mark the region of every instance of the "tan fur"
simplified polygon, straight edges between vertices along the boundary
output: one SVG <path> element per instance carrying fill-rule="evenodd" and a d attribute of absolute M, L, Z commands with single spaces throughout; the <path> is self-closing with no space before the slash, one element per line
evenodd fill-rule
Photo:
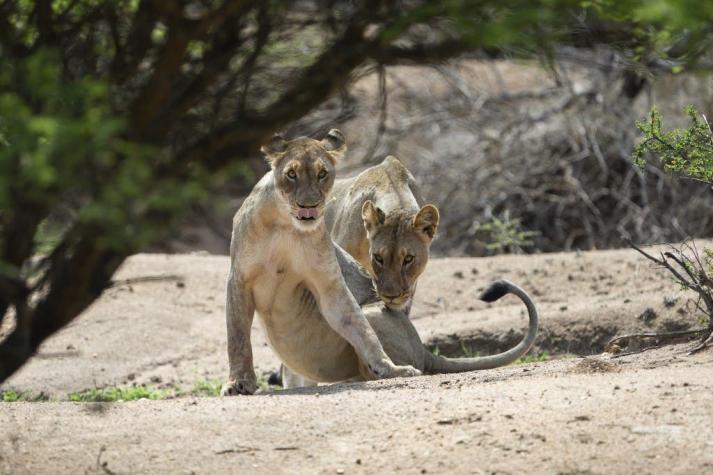
<path fill-rule="evenodd" d="M 347 287 L 344 276 L 358 275 L 357 265 L 345 271 L 339 267 L 346 261 L 342 251 L 332 243 L 322 218 L 324 203 L 334 181 L 334 164 L 346 151 L 343 134 L 333 129 L 323 141 L 303 137 L 289 141 L 277 137 L 263 149 L 272 168 L 259 182 L 234 217 L 231 247 L 231 266 L 227 288 L 226 314 L 230 373 L 222 391 L 223 395 L 250 394 L 256 390 L 256 379 L 253 367 L 250 334 L 253 314 L 257 313 L 264 327 L 269 342 L 286 367 L 307 380 L 325 382 L 346 380 L 366 369 L 371 377 L 413 376 L 420 373 L 411 366 L 396 366 L 390 360 L 362 312 L 352 292 Z M 297 220 L 298 215 L 308 209 L 317 213 L 316 220 Z"/>
<path fill-rule="evenodd" d="M 400 161 L 390 155 L 380 164 L 370 168 L 355 177 L 336 181 L 332 195 L 328 201 L 325 213 L 327 225 L 336 243 L 342 247 L 367 269 L 373 278 L 380 298 L 391 309 L 409 309 L 418 279 L 425 268 L 429 258 L 429 250 L 439 222 L 439 213 L 435 206 L 428 204 L 419 208 L 419 202 L 413 177 Z"/>
<path fill-rule="evenodd" d="M 525 291 L 511 282 L 500 280 L 490 285 L 480 297 L 483 301 L 491 302 L 511 293 L 517 296 L 527 306 L 529 319 L 528 331 L 522 340 L 514 347 L 502 353 L 490 356 L 467 358 L 450 358 L 432 354 L 423 344 L 411 321 L 404 312 L 387 309 L 369 308 L 364 311 L 389 357 L 397 364 L 409 364 L 427 374 L 451 373 L 495 368 L 509 364 L 526 353 L 534 341 L 538 328 L 538 315 L 533 301 Z"/>
<path fill-rule="evenodd" d="M 374 305 L 363 308 L 364 313 L 387 353 L 394 363 L 412 366 L 426 374 L 452 373 L 495 368 L 509 364 L 522 356 L 528 351 L 535 339 L 538 328 L 538 315 L 533 301 L 523 289 L 507 281 L 502 280 L 493 283 L 484 291 L 480 298 L 485 301 L 492 302 L 510 293 L 520 298 L 527 307 L 529 319 L 528 331 L 522 340 L 514 347 L 502 353 L 489 356 L 469 358 L 450 358 L 439 355 L 433 355 L 423 344 L 414 326 L 405 312 Z M 291 374 L 288 368 L 283 368 L 282 375 L 283 386 L 287 388 L 314 385 L 315 381 L 308 381 Z M 349 381 L 374 379 L 365 366 L 361 365 L 357 371 L 351 370 Z M 346 281 L 350 288 L 358 284 L 354 276 L 349 276 Z"/>

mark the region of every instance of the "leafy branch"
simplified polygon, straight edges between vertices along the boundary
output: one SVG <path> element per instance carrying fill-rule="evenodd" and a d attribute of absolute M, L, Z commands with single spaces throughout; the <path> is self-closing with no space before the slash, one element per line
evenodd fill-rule
<path fill-rule="evenodd" d="M 633 158 L 640 167 L 646 166 L 648 153 L 657 157 L 665 171 L 713 185 L 713 131 L 705 115 L 698 112 L 693 106 L 688 106 L 685 111 L 691 124 L 687 127 L 664 131 L 662 125 L 661 114 L 655 107 L 650 111 L 649 121 L 637 121 L 637 127 L 645 134 L 633 151 Z"/>

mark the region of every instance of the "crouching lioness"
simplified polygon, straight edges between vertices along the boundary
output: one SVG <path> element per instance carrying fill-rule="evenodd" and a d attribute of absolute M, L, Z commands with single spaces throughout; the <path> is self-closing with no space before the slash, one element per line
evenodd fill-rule
<path fill-rule="evenodd" d="M 426 374 L 454 373 L 495 368 L 512 363 L 526 353 L 534 342 L 538 329 L 538 313 L 532 300 L 526 292 L 516 285 L 505 280 L 493 282 L 481 295 L 480 299 L 490 303 L 511 292 L 522 300 L 528 309 L 529 323 L 527 333 L 516 346 L 499 354 L 479 357 L 453 358 L 433 354 L 425 347 L 407 313 L 403 311 L 375 305 L 370 305 L 363 308 L 364 314 L 373 328 L 387 353 L 394 363 L 410 365 Z M 351 291 L 361 296 L 369 285 L 368 275 L 354 271 L 358 268 L 356 263 L 346 263 L 344 267 L 346 280 Z M 282 377 L 282 385 L 286 388 L 305 386 L 314 386 L 319 381 L 311 381 L 295 374 L 283 366 Z M 343 374 L 353 381 L 375 379 L 361 364 L 357 371 L 351 370 Z"/>
<path fill-rule="evenodd" d="M 308 380 L 323 382 L 341 381 L 367 371 L 364 377 L 379 378 L 416 375 L 421 373 L 411 366 L 396 366 L 386 354 L 377 336 L 364 316 L 355 297 L 368 294 L 372 284 L 350 292 L 345 281 L 353 273 L 359 273 L 359 266 L 342 250 L 333 244 L 323 220 L 325 200 L 333 185 L 335 177 L 335 163 L 346 151 L 344 136 L 337 130 L 331 130 L 323 141 L 303 137 L 288 141 L 276 136 L 263 150 L 272 169 L 260 180 L 234 217 L 231 247 L 231 267 L 228 280 L 226 305 L 229 379 L 222 389 L 222 395 L 252 394 L 257 387 L 252 358 L 250 331 L 254 312 L 258 314 L 270 344 L 285 366 Z"/>
<path fill-rule="evenodd" d="M 438 209 L 432 204 L 420 205 L 424 201 L 418 196 L 414 178 L 401 162 L 393 156 L 388 156 L 383 162 L 366 170 L 354 177 L 337 180 L 325 213 L 325 220 L 335 242 L 343 248 L 368 270 L 374 281 L 379 297 L 388 308 L 409 312 L 418 279 L 428 263 L 430 247 L 440 220 Z"/>

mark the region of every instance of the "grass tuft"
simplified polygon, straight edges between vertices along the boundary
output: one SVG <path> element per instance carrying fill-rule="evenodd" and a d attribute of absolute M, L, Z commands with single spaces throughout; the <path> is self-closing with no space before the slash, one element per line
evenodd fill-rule
<path fill-rule="evenodd" d="M 467 345 L 463 342 L 461 342 L 461 348 L 462 354 L 464 357 L 471 358 L 480 356 L 480 352 L 479 352 L 475 350 L 469 345 Z"/>
<path fill-rule="evenodd" d="M 0 391 L 0 399 L 4 402 L 31 402 L 48 401 L 49 397 L 45 393 L 33 394 L 27 391 L 4 390 L 6 391 Z"/>
<path fill-rule="evenodd" d="M 513 364 L 517 365 L 524 364 L 528 364 L 548 361 L 553 358 L 548 352 L 544 351 L 536 354 L 529 354 L 522 357 L 515 361 Z"/>
<path fill-rule="evenodd" d="M 115 387 L 95 388 L 79 392 L 73 392 L 68 395 L 68 400 L 76 402 L 104 402 L 129 401 L 143 399 L 155 400 L 171 398 L 178 396 L 180 392 L 177 388 L 160 389 L 156 387 L 141 385 L 126 387 Z"/>
<path fill-rule="evenodd" d="M 222 385 L 222 381 L 218 380 L 198 380 L 194 385 L 192 389 L 190 394 L 194 396 L 205 397 L 216 397 L 220 396 L 221 389 Z"/>
<path fill-rule="evenodd" d="M 133 401 L 142 399 L 155 400 L 170 399 L 183 396 L 206 397 L 219 397 L 223 381 L 216 379 L 209 380 L 197 380 L 189 391 L 184 390 L 176 386 L 170 385 L 161 388 L 148 385 L 136 385 L 124 387 L 113 386 L 89 389 L 82 391 L 72 392 L 67 395 L 66 399 L 73 402 L 104 402 Z M 37 394 L 12 390 L 0 391 L 0 401 L 6 402 L 27 401 L 46 401 L 50 398 L 43 393 Z M 258 378 L 258 387 L 263 390 L 274 390 L 281 387 L 268 385 L 266 377 Z"/>

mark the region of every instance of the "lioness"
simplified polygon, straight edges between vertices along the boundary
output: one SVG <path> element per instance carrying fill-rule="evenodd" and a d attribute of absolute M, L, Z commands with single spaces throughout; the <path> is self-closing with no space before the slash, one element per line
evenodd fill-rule
<path fill-rule="evenodd" d="M 392 361 L 397 364 L 408 364 L 427 374 L 452 373 L 495 368 L 509 364 L 525 354 L 530 348 L 536 336 L 538 328 L 538 314 L 533 301 L 525 291 L 516 285 L 506 280 L 500 280 L 491 284 L 479 297 L 483 301 L 492 302 L 509 293 L 516 295 L 524 302 L 528 310 L 529 320 L 528 332 L 516 346 L 504 352 L 495 355 L 466 358 L 451 358 L 432 354 L 423 344 L 409 317 L 405 312 L 386 308 L 371 307 L 364 309 L 364 313 Z M 346 279 L 351 289 L 365 284 L 355 284 L 360 277 Z M 365 379 L 369 379 L 368 373 L 362 370 Z"/>
<path fill-rule="evenodd" d="M 468 358 L 451 358 L 432 354 L 423 344 L 408 315 L 403 311 L 380 306 L 371 305 L 363 308 L 364 314 L 373 328 L 387 353 L 394 363 L 399 364 L 411 365 L 422 372 L 428 374 L 452 373 L 495 368 L 509 364 L 525 354 L 531 346 L 536 336 L 538 328 L 538 316 L 534 303 L 525 291 L 516 285 L 501 279 L 492 284 L 481 294 L 480 299 L 490 303 L 511 292 L 524 302 L 528 310 L 529 324 L 527 333 L 519 343 L 511 349 L 496 355 Z M 368 276 L 358 272 L 358 263 L 346 261 L 344 265 L 346 282 L 350 290 L 357 295 L 364 295 L 370 284 Z M 314 386 L 317 382 L 304 379 L 283 367 L 281 378 L 283 387 L 288 388 L 307 386 Z M 374 379 L 366 367 L 361 364 L 356 371 L 352 368 L 342 373 L 344 380 L 354 381 Z"/>
<path fill-rule="evenodd" d="M 231 245 L 231 265 L 227 287 L 226 313 L 229 366 L 229 379 L 220 392 L 225 395 L 253 394 L 257 387 L 252 358 L 250 331 L 254 312 L 259 315 L 269 342 L 284 364 L 292 371 L 312 381 L 341 381 L 359 373 L 359 366 L 368 368 L 371 377 L 417 376 L 420 372 L 411 366 L 395 366 L 387 355 L 345 282 L 345 278 L 358 267 L 342 249 L 332 243 L 323 220 L 325 198 L 333 186 L 335 162 L 346 152 L 345 136 L 334 128 L 322 141 L 304 137 L 288 141 L 278 136 L 262 149 L 272 168 L 254 188 L 234 217 Z"/>
<path fill-rule="evenodd" d="M 367 169 L 355 177 L 337 180 L 325 210 L 325 220 L 335 242 L 343 248 L 368 270 L 372 276 L 380 299 L 390 308 L 409 312 L 417 281 L 428 261 L 430 247 L 439 222 L 439 211 L 434 205 L 428 204 L 421 207 L 413 176 L 397 158 L 388 155 L 380 164 Z"/>

